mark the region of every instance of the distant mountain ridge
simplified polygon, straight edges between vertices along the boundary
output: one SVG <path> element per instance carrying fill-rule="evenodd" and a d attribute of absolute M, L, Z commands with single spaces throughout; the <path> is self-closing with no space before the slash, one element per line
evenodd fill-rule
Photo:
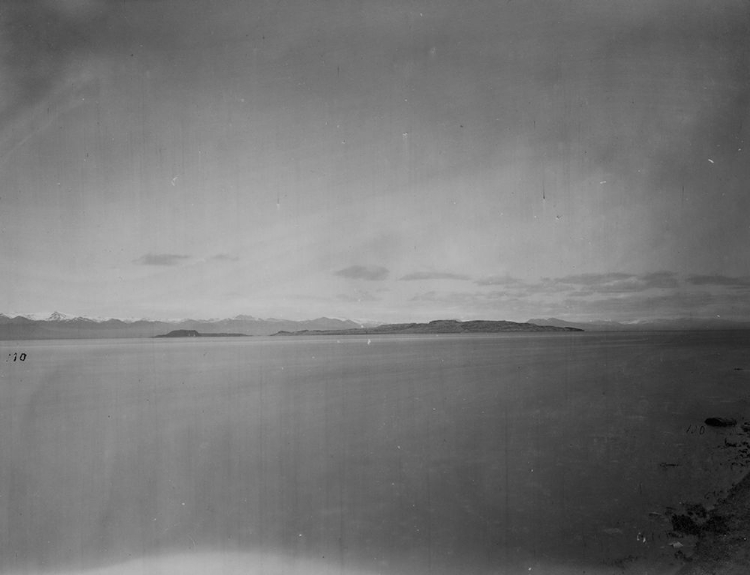
<path fill-rule="evenodd" d="M 527 322 L 562 327 L 574 327 L 590 331 L 649 331 L 672 330 L 676 331 L 683 330 L 719 330 L 750 329 L 750 321 L 743 321 L 729 320 L 721 318 L 686 318 L 664 319 L 640 320 L 632 322 L 618 322 L 609 320 L 587 321 L 572 322 L 555 318 L 545 318 L 543 319 L 529 319 Z"/>
<path fill-rule="evenodd" d="M 240 333 L 259 336 L 272 335 L 278 332 L 372 330 L 371 334 L 387 329 L 382 324 L 327 317 L 300 321 L 272 318 L 260 318 L 248 315 L 239 315 L 231 318 L 198 320 L 194 319 L 159 320 L 76 317 L 54 311 L 51 315 L 28 314 L 12 316 L 0 313 L 0 340 L 57 339 L 134 338 L 158 336 L 179 329 L 198 331 L 205 334 L 230 333 Z M 540 319 L 529 319 L 527 323 L 562 328 L 575 328 L 587 331 L 643 331 L 666 330 L 750 329 L 750 322 L 726 320 L 721 318 L 695 319 L 689 318 L 644 320 L 633 322 L 600 321 L 574 322 L 552 318 Z M 403 329 L 423 329 L 414 326 L 426 324 L 385 324 L 389 325 L 410 326 Z"/>
<path fill-rule="evenodd" d="M 293 332 L 281 331 L 273 335 L 280 336 L 337 335 L 415 334 L 450 334 L 483 333 L 530 332 L 579 332 L 584 330 L 578 328 L 543 325 L 538 325 L 530 322 L 522 323 L 506 321 L 474 320 L 469 321 L 447 320 L 435 320 L 428 323 L 385 324 L 376 327 L 327 330 L 305 330 Z"/>
<path fill-rule="evenodd" d="M 142 319 L 135 320 L 105 319 L 95 319 L 84 317 L 74 317 L 56 312 L 44 319 L 33 319 L 24 315 L 10 316 L 0 313 L 0 340 L 57 339 L 135 338 L 146 337 L 153 337 L 175 330 L 192 330 L 205 334 L 230 333 L 240 333 L 250 335 L 270 335 L 281 330 L 297 331 L 306 329 L 313 330 L 361 328 L 363 324 L 350 320 L 321 317 L 316 319 L 299 321 L 279 319 L 264 319 L 243 315 L 225 319 L 198 320 L 188 319 L 165 321 Z"/>

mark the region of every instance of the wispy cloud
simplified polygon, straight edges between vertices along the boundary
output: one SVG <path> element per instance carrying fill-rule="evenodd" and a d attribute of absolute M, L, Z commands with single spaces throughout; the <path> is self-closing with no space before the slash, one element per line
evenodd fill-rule
<path fill-rule="evenodd" d="M 548 278 L 543 278 L 538 281 L 526 281 L 507 275 L 500 276 L 498 275 L 478 279 L 474 283 L 479 286 L 500 288 L 503 292 L 495 292 L 522 297 L 527 297 L 536 294 L 553 294 L 572 291 L 576 288 L 571 285 L 561 285 Z"/>
<path fill-rule="evenodd" d="M 652 289 L 671 288 L 678 287 L 679 284 L 676 278 L 670 276 L 658 274 L 651 274 L 643 276 L 632 276 L 621 279 L 617 279 L 600 283 L 588 285 L 574 295 L 615 294 L 623 294 L 628 293 L 641 292 Z"/>
<path fill-rule="evenodd" d="M 597 294 L 638 292 L 650 289 L 667 288 L 678 288 L 679 283 L 674 273 L 666 271 L 661 271 L 641 275 L 619 272 L 596 274 L 592 273 L 572 275 L 553 278 L 542 278 L 538 281 L 524 281 L 507 275 L 501 276 L 490 276 L 477 280 L 476 284 L 482 286 L 497 286 L 520 293 L 531 294 L 568 292 L 578 297 Z"/>
<path fill-rule="evenodd" d="M 133 262 L 140 265 L 163 266 L 173 266 L 178 265 L 191 257 L 187 255 L 177 254 L 153 254 L 149 253 L 135 260 Z"/>
<path fill-rule="evenodd" d="M 494 286 L 518 286 L 527 285 L 523 281 L 508 275 L 500 276 L 490 276 L 476 280 L 475 282 L 477 285 Z"/>
<path fill-rule="evenodd" d="M 403 281 L 428 280 L 461 280 L 465 281 L 470 279 L 469 276 L 462 274 L 458 274 L 446 272 L 414 272 L 403 276 L 398 280 Z"/>
<path fill-rule="evenodd" d="M 663 271 L 646 274 L 639 277 L 642 281 L 650 287 L 657 288 L 674 288 L 680 286 L 676 276 L 673 272 Z"/>
<path fill-rule="evenodd" d="M 569 292 L 549 292 L 517 290 L 500 290 L 465 292 L 448 292 L 430 291 L 417 294 L 410 299 L 414 306 L 438 304 L 447 311 L 460 310 L 465 315 L 507 319 L 522 321 L 536 317 L 565 317 L 581 319 L 609 319 L 617 321 L 651 318 L 694 317 L 723 317 L 750 318 L 750 298 L 741 290 L 730 290 L 708 291 L 704 289 L 679 287 L 657 291 L 636 291 L 617 293 L 573 291 Z"/>
<path fill-rule="evenodd" d="M 750 287 L 750 276 L 741 276 L 737 277 L 721 275 L 692 275 L 687 278 L 687 282 L 693 285 L 715 286 L 734 287 Z"/>
<path fill-rule="evenodd" d="M 549 286 L 556 286 L 562 290 L 574 288 L 576 290 L 571 295 L 578 297 L 600 294 L 620 294 L 640 292 L 652 289 L 678 288 L 679 283 L 674 273 L 666 271 L 660 271 L 640 275 L 618 272 L 599 274 L 586 274 L 572 275 L 555 278 L 543 278 L 542 283 Z"/>
<path fill-rule="evenodd" d="M 552 279 L 546 281 L 554 281 L 555 283 L 580 285 L 589 286 L 596 286 L 629 280 L 636 277 L 631 274 L 616 272 L 611 273 L 599 274 L 586 274 L 570 275 Z"/>
<path fill-rule="evenodd" d="M 702 291 L 686 291 L 678 290 L 657 295 L 637 294 L 620 297 L 609 297 L 601 299 L 566 300 L 562 305 L 583 316 L 620 318 L 637 317 L 685 317 L 689 316 L 702 317 L 747 317 L 750 312 L 750 300 L 741 294 L 713 293 Z"/>
<path fill-rule="evenodd" d="M 351 279 L 356 279 L 372 281 L 381 281 L 386 279 L 389 273 L 388 269 L 381 266 L 371 266 L 353 265 L 334 272 L 335 275 Z"/>
<path fill-rule="evenodd" d="M 213 261 L 224 261 L 222 262 L 238 261 L 239 257 L 235 255 L 222 253 L 214 255 L 210 259 Z"/>

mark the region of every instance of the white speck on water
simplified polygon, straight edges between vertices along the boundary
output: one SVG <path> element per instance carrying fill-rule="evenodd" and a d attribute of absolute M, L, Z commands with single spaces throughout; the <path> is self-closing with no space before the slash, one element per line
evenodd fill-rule
<path fill-rule="evenodd" d="M 713 160 L 709 158 L 708 161 L 713 164 L 715 163 Z"/>

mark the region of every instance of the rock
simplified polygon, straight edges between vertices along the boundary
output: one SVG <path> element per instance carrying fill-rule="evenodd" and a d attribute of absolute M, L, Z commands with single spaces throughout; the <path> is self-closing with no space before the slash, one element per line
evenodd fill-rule
<path fill-rule="evenodd" d="M 682 514 L 680 515 L 676 515 L 671 518 L 672 528 L 675 533 L 681 533 L 687 535 L 699 535 L 701 532 L 701 527 L 695 522 L 693 518 L 687 515 Z"/>
<path fill-rule="evenodd" d="M 732 427 L 737 425 L 737 421 L 732 418 L 718 417 L 710 417 L 705 420 L 705 424 L 709 426 L 718 427 Z"/>
<path fill-rule="evenodd" d="M 696 516 L 702 518 L 706 518 L 707 514 L 707 509 L 700 503 L 695 504 L 686 504 L 686 511 L 689 516 Z"/>

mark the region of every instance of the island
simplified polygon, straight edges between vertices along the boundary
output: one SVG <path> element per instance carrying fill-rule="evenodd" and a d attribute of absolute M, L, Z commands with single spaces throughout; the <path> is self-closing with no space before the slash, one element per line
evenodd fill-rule
<path fill-rule="evenodd" d="M 200 333 L 195 330 L 173 330 L 166 334 L 154 336 L 156 338 L 174 338 L 197 337 L 250 337 L 245 334 L 239 333 Z"/>
<path fill-rule="evenodd" d="M 450 334 L 483 333 L 530 332 L 584 332 L 582 329 L 570 327 L 544 326 L 531 323 L 519 323 L 508 321 L 474 320 L 470 321 L 447 320 L 435 320 L 428 323 L 418 323 L 386 324 L 374 327 L 368 327 L 337 330 L 324 330 L 280 331 L 272 335 L 278 336 L 333 335 L 367 335 L 390 334 Z"/>

